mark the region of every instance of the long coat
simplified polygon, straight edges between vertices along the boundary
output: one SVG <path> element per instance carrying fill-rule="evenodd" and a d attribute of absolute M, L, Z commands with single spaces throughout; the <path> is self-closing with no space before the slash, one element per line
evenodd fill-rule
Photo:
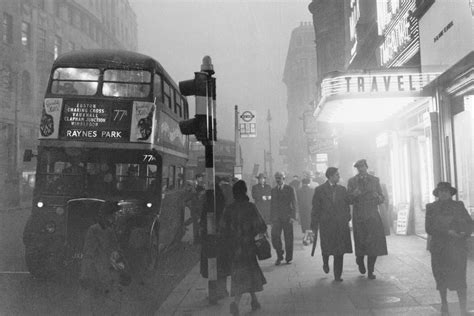
<path fill-rule="evenodd" d="M 312 201 L 312 222 L 311 226 L 316 230 L 319 225 L 321 251 L 323 255 L 341 255 L 345 253 L 352 253 L 352 246 L 349 226 L 349 222 L 351 218 L 349 202 L 348 196 L 346 188 L 340 185 L 332 187 L 328 181 L 315 189 Z"/>
<path fill-rule="evenodd" d="M 252 198 L 253 198 L 258 209 L 263 218 L 264 218 L 265 222 L 270 222 L 270 206 L 271 190 L 272 190 L 270 185 L 266 184 L 262 185 L 260 184 L 256 184 L 252 186 Z"/>
<path fill-rule="evenodd" d="M 297 198 L 300 221 L 301 227 L 303 232 L 310 229 L 311 221 L 312 198 L 314 193 L 314 189 L 313 189 L 307 185 L 303 185 L 302 187 L 297 190 Z"/>
<path fill-rule="evenodd" d="M 457 290 L 466 288 L 467 243 L 467 239 L 471 234 L 473 229 L 472 224 L 472 220 L 462 202 L 458 201 L 449 200 L 426 204 L 425 230 L 432 237 L 430 246 L 432 269 L 438 290 L 443 289 Z M 465 232 L 465 238 L 457 238 L 448 235 L 448 230 L 454 230 L 457 232 Z"/>
<path fill-rule="evenodd" d="M 384 198 L 378 177 L 368 174 L 364 176 L 357 175 L 349 179 L 348 184 L 348 192 L 351 204 L 353 204 L 353 225 L 355 250 L 356 256 L 376 256 L 387 255 L 387 247 L 383 223 L 378 210 L 378 205 L 384 203 Z"/>
<path fill-rule="evenodd" d="M 235 201 L 225 209 L 222 222 L 221 233 L 231 254 L 231 296 L 233 296 L 245 293 L 262 291 L 266 280 L 256 258 L 255 236 L 260 233 L 264 233 L 267 229 L 266 225 L 254 204 L 248 201 L 248 196 L 236 197 Z"/>
<path fill-rule="evenodd" d="M 282 188 L 280 191 L 277 186 L 271 189 L 271 199 L 270 216 L 272 222 L 281 221 L 288 222 L 291 218 L 296 219 L 296 210 L 297 206 L 295 190 L 290 185 L 283 184 Z"/>

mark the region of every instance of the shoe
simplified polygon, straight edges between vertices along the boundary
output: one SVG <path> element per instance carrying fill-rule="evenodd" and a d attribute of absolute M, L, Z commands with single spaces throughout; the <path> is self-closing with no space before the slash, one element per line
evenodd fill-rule
<path fill-rule="evenodd" d="M 275 263 L 276 266 L 279 266 L 281 263 L 282 259 L 277 259 Z"/>
<path fill-rule="evenodd" d="M 251 303 L 251 307 L 252 311 L 254 311 L 261 308 L 261 306 L 258 300 L 253 301 L 252 299 Z"/>
<path fill-rule="evenodd" d="M 369 272 L 368 276 L 368 280 L 369 279 L 373 280 L 376 279 L 376 277 L 373 273 Z"/>
<path fill-rule="evenodd" d="M 356 261 L 358 265 L 359 269 L 359 271 L 361 274 L 365 274 L 366 272 L 366 270 L 365 265 L 363 261 Z"/>
<path fill-rule="evenodd" d="M 329 265 L 324 264 L 323 266 L 323 270 L 327 275 L 330 271 Z"/>
<path fill-rule="evenodd" d="M 233 301 L 230 305 L 230 311 L 231 315 L 235 316 L 239 315 L 239 309 L 236 303 L 234 302 Z"/>
<path fill-rule="evenodd" d="M 340 277 L 337 277 L 333 280 L 336 282 L 341 282 L 344 280 Z"/>
<path fill-rule="evenodd" d="M 291 264 L 291 261 L 293 260 L 286 260 L 286 264 Z"/>

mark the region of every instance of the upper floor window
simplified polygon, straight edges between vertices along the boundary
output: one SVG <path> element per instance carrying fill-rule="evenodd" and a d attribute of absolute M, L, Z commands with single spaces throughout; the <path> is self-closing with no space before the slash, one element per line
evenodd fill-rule
<path fill-rule="evenodd" d="M 21 35 L 21 42 L 23 46 L 24 47 L 28 49 L 31 47 L 31 35 L 30 24 L 26 22 L 22 22 Z"/>
<path fill-rule="evenodd" d="M 2 20 L 3 28 L 3 32 L 2 36 L 3 42 L 8 43 L 13 43 L 13 32 L 12 27 L 13 29 L 13 21 L 12 16 L 7 13 L 4 13 L 3 16 L 3 22 Z"/>

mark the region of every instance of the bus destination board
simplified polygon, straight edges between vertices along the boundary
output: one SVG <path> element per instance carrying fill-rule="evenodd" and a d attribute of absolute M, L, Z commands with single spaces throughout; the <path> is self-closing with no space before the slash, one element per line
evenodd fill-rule
<path fill-rule="evenodd" d="M 63 109 L 60 125 L 60 139 L 69 139 L 98 141 L 102 140 L 129 141 L 130 137 L 130 129 L 132 106 L 129 102 L 121 102 L 105 100 L 97 101 L 79 100 L 64 100 Z"/>

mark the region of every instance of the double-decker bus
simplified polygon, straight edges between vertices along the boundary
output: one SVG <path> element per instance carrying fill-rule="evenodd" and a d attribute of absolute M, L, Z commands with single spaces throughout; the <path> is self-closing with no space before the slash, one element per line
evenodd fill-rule
<path fill-rule="evenodd" d="M 161 247 L 168 245 L 179 235 L 184 217 L 181 197 L 188 151 L 188 138 L 180 133 L 178 122 L 188 118 L 188 104 L 175 83 L 160 64 L 150 57 L 133 52 L 114 50 L 85 50 L 65 54 L 57 58 L 53 65 L 44 101 L 40 127 L 40 140 L 37 155 L 36 183 L 34 188 L 32 212 L 24 231 L 25 256 L 28 270 L 37 277 L 46 277 L 69 266 L 74 267 L 80 263 L 85 234 L 89 226 L 95 222 L 101 205 L 105 201 L 117 201 L 120 206 L 117 218 L 116 231 L 123 250 L 129 249 L 128 238 L 134 229 L 141 229 L 142 244 L 133 246 L 146 249 L 147 265 L 153 268 Z M 31 159 L 31 151 L 24 155 L 26 160 Z"/>

